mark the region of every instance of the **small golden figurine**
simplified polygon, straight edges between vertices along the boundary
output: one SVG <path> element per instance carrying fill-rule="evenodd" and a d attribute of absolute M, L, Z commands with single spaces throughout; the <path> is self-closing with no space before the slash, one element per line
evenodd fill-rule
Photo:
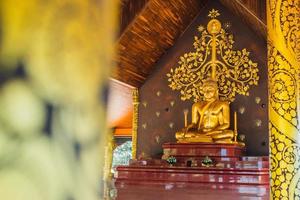
<path fill-rule="evenodd" d="M 192 123 L 184 128 L 182 131 L 176 133 L 176 138 L 178 142 L 186 143 L 191 142 L 205 142 L 228 143 L 232 143 L 235 135 L 234 131 L 229 130 L 230 124 L 230 115 L 229 102 L 219 100 L 218 91 L 218 86 L 216 80 L 209 79 L 204 82 L 203 87 L 204 101 L 197 102 L 193 104 L 192 109 Z"/>

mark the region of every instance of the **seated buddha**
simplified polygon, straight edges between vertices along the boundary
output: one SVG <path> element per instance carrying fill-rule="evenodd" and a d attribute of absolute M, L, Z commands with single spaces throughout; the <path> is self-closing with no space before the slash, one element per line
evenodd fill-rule
<path fill-rule="evenodd" d="M 227 143 L 231 143 L 235 135 L 233 130 L 229 130 L 230 124 L 230 115 L 229 102 L 219 100 L 218 89 L 217 82 L 211 79 L 207 79 L 203 84 L 203 89 L 204 101 L 197 102 L 193 104 L 192 109 L 192 123 L 180 131 L 176 133 L 177 142 L 181 143 L 196 142 Z"/>

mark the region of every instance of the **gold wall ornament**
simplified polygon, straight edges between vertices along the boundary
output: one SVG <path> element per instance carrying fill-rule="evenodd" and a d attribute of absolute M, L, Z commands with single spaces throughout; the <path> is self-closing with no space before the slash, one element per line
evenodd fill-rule
<path fill-rule="evenodd" d="M 157 91 L 156 94 L 158 97 L 161 95 L 161 91 Z"/>
<path fill-rule="evenodd" d="M 158 110 L 156 113 L 157 118 L 158 117 L 160 116 L 160 112 Z"/>
<path fill-rule="evenodd" d="M 208 17 L 212 18 L 216 18 L 216 17 L 220 16 L 220 14 L 218 10 L 212 9 L 213 10 L 209 11 Z"/>
<path fill-rule="evenodd" d="M 259 97 L 255 97 L 255 103 L 258 104 L 261 102 L 261 98 Z"/>
<path fill-rule="evenodd" d="M 256 119 L 254 122 L 256 127 L 261 127 L 262 125 L 262 121 L 260 119 Z"/>
<path fill-rule="evenodd" d="M 139 96 L 138 89 L 133 89 L 133 94 L 132 92 L 133 100 L 133 113 L 132 136 L 132 159 L 136 159 L 137 145 L 137 140 L 138 120 L 138 116 L 139 100 Z"/>
<path fill-rule="evenodd" d="M 181 100 L 187 100 L 193 98 L 194 102 L 202 100 L 202 93 L 201 89 L 203 84 L 203 80 L 210 78 L 218 81 L 220 99 L 230 101 L 234 101 L 236 94 L 249 96 L 249 90 L 251 85 L 257 85 L 259 80 L 257 63 L 253 62 L 249 57 L 249 53 L 245 48 L 240 51 L 233 50 L 233 35 L 229 34 L 223 29 L 220 21 L 216 18 L 219 14 L 214 8 L 209 15 L 212 19 L 208 22 L 206 30 L 201 24 L 198 28 L 201 36 L 195 36 L 193 44 L 195 51 L 186 53 L 182 56 L 181 56 L 177 67 L 171 68 L 169 73 L 167 74 L 169 86 L 172 90 L 179 90 L 181 95 Z"/>
<path fill-rule="evenodd" d="M 224 28 L 225 30 L 229 30 L 231 27 L 231 23 L 229 22 L 225 22 L 224 24 Z"/>
<path fill-rule="evenodd" d="M 244 142 L 246 138 L 247 137 L 243 134 L 240 134 L 238 135 L 239 141 Z"/>
<path fill-rule="evenodd" d="M 169 126 L 171 129 L 174 127 L 174 123 L 172 122 L 171 123 L 170 121 Z"/>
<path fill-rule="evenodd" d="M 148 101 L 143 101 L 143 103 L 142 103 L 145 108 L 146 108 L 148 103 L 146 102 Z"/>
<path fill-rule="evenodd" d="M 159 144 L 161 139 L 159 135 L 156 135 L 155 138 L 156 143 Z"/>
<path fill-rule="evenodd" d="M 299 43 L 300 33 L 299 29 L 300 19 L 300 0 L 283 0 L 279 1 L 271 0 L 267 0 L 267 7 L 268 43 L 268 69 L 269 91 L 269 122 L 270 144 L 270 161 L 271 159 L 270 173 L 271 199 L 277 200 L 284 199 L 294 200 L 300 198 L 300 145 L 299 130 L 300 96 L 300 79 Z"/>
<path fill-rule="evenodd" d="M 143 123 L 142 125 L 143 129 L 146 129 L 147 127 L 147 123 Z"/>
<path fill-rule="evenodd" d="M 175 103 L 174 99 L 173 101 L 170 102 L 171 107 L 173 107 Z"/>
<path fill-rule="evenodd" d="M 240 114 L 244 114 L 245 110 L 245 108 L 246 107 L 242 106 L 239 108 L 239 112 Z"/>

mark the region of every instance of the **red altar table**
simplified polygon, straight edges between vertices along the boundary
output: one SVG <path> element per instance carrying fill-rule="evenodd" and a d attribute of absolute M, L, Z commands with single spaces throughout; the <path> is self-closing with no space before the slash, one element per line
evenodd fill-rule
<path fill-rule="evenodd" d="M 234 144 L 222 144 L 202 143 L 166 143 L 162 145 L 164 154 L 166 156 L 172 156 L 176 157 L 177 161 L 181 163 L 181 162 L 185 162 L 188 160 L 203 160 L 204 157 L 208 156 L 214 160 L 217 161 L 238 161 L 241 157 L 245 155 L 245 149 L 244 145 L 232 143 Z"/>

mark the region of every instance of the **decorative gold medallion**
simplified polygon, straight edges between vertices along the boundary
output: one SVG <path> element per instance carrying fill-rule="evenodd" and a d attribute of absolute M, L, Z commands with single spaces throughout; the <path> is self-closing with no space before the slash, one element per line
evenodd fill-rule
<path fill-rule="evenodd" d="M 221 24 L 219 20 L 215 19 L 211 19 L 213 20 L 210 20 L 207 26 L 208 33 L 211 33 L 209 34 L 214 35 L 220 33 L 221 28 Z"/>

